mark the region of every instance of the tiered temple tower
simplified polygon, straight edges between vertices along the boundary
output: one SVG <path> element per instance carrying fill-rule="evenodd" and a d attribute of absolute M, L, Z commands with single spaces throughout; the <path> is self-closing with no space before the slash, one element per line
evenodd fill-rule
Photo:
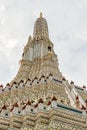
<path fill-rule="evenodd" d="M 20 67 L 18 72 L 15 78 L 9 83 L 4 87 L 0 84 L 0 130 L 87 130 L 87 93 L 86 88 L 84 85 L 83 88 L 82 88 L 78 86 L 74 85 L 74 82 L 69 83 L 62 75 L 59 69 L 58 63 L 57 56 L 54 51 L 53 47 L 53 43 L 50 41 L 47 22 L 45 18 L 44 19 L 41 12 L 39 19 L 38 17 L 34 25 L 34 29 L 33 36 L 29 36 L 28 42 L 24 48 L 21 61 L 20 62 Z"/>
<path fill-rule="evenodd" d="M 43 18 L 42 13 L 41 13 L 39 18 L 36 21 L 34 25 L 34 29 L 33 36 L 32 38 L 30 35 L 27 43 L 25 47 L 24 48 L 23 54 L 22 56 L 21 65 L 19 69 L 19 71 L 17 75 L 13 81 L 18 81 L 22 80 L 20 79 L 25 80 L 29 78 L 36 78 L 34 77 L 40 78 L 41 76 L 42 75 L 47 76 L 51 73 L 57 78 L 60 80 L 62 79 L 62 74 L 60 72 L 58 67 L 57 56 L 54 51 L 53 48 L 53 43 L 50 41 L 49 36 L 47 21 Z"/>

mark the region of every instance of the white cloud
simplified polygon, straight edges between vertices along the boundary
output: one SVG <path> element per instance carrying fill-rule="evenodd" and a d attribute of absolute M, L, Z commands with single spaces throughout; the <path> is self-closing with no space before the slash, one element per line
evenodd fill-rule
<path fill-rule="evenodd" d="M 87 55 L 86 57 L 87 49 L 87 1 L 85 0 L 51 0 L 53 1 L 47 0 L 42 1 L 40 0 L 33 1 L 27 0 L 0 0 L 0 67 L 1 69 L 0 82 L 5 84 L 6 83 L 10 81 L 15 75 L 18 69 L 18 63 L 21 57 L 22 52 L 23 48 L 27 41 L 28 37 L 28 36 L 33 34 L 33 25 L 36 19 L 41 11 L 44 13 L 44 17 L 47 19 L 49 28 L 50 38 L 54 43 L 55 47 L 55 50 L 57 54 L 59 59 L 60 69 L 63 74 L 70 80 L 73 80 L 80 85 L 85 84 L 87 85 L 86 76 L 87 78 L 87 72 L 86 74 L 87 66 Z"/>

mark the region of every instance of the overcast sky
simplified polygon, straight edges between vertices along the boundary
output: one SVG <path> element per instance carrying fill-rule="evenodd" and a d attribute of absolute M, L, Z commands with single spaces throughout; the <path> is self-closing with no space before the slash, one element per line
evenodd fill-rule
<path fill-rule="evenodd" d="M 83 84 L 87 86 L 87 0 L 0 0 L 0 84 L 5 84 L 11 81 L 15 76 L 18 70 L 19 66 L 19 61 L 20 61 L 24 45 L 27 43 L 28 36 L 33 34 L 33 26 L 36 19 L 39 15 L 40 12 L 43 12 L 44 16 L 46 19 L 48 23 L 50 39 L 54 43 L 54 47 L 55 51 L 58 56 L 59 68 L 62 73 L 69 81 L 73 80 L 77 85 L 83 86 Z"/>

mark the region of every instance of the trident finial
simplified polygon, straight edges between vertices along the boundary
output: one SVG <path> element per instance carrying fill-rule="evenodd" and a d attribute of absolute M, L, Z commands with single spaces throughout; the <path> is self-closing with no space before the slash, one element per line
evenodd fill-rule
<path fill-rule="evenodd" d="M 40 13 L 40 17 L 41 19 L 43 15 L 41 11 Z"/>

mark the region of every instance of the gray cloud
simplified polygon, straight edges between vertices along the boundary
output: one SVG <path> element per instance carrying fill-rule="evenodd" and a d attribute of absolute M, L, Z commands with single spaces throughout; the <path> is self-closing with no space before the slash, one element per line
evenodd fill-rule
<path fill-rule="evenodd" d="M 53 0 L 55 1 L 45 0 L 43 1 L 39 0 L 33 1 L 35 0 L 0 0 L 0 71 L 0 83 L 4 83 L 4 84 L 12 80 L 12 79 L 15 75 L 17 72 L 19 65 L 18 63 L 21 58 L 22 51 L 24 46 L 27 42 L 28 36 L 33 34 L 33 25 L 41 10 L 44 13 L 44 17 L 47 19 L 49 28 L 50 38 L 53 42 L 55 46 L 54 48 L 57 54 L 59 59 L 60 69 L 64 76 L 69 80 L 74 80 L 77 84 L 82 86 L 83 84 L 87 85 L 87 72 L 86 74 L 87 66 L 87 55 L 86 57 L 87 49 L 87 1 L 85 0 Z"/>

